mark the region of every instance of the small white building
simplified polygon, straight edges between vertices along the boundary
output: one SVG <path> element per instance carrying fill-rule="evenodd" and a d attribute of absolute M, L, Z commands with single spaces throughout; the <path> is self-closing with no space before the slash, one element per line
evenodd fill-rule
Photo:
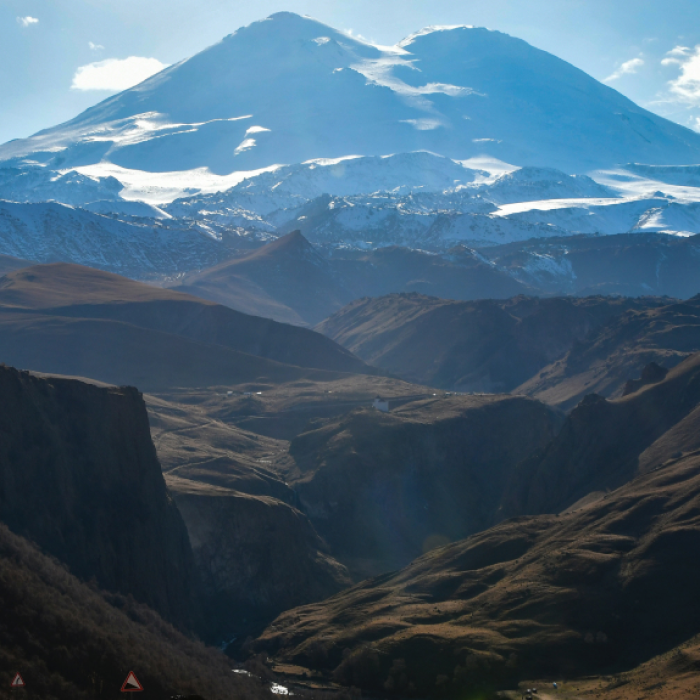
<path fill-rule="evenodd" d="M 388 400 L 385 400 L 378 396 L 373 400 L 372 406 L 376 409 L 383 412 L 389 412 L 389 404 Z"/>

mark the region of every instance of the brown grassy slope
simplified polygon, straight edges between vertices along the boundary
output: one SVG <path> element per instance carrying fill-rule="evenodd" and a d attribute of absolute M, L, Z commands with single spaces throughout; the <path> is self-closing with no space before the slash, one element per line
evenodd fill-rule
<path fill-rule="evenodd" d="M 22 268 L 31 266 L 37 264 L 34 262 L 25 260 L 7 255 L 0 254 L 0 277 L 8 273 Z"/>
<path fill-rule="evenodd" d="M 454 299 L 503 298 L 529 291 L 529 287 L 487 264 L 468 249 L 458 247 L 446 255 L 431 255 L 424 252 L 394 246 L 371 251 L 334 251 L 332 257 L 326 257 L 305 239 L 299 232 L 295 231 L 249 254 L 184 278 L 179 289 L 243 311 L 294 324 L 314 325 L 354 300 L 364 296 L 380 296 L 396 292 L 416 292 Z"/>
<path fill-rule="evenodd" d="M 378 394 L 391 400 L 394 407 L 419 398 L 431 397 L 437 392 L 433 389 L 382 376 L 321 373 L 312 374 L 307 370 L 307 376 L 289 381 L 252 380 L 241 384 L 213 385 L 202 388 L 163 389 L 154 396 L 169 405 L 176 404 L 186 414 L 197 424 L 212 420 L 211 426 L 224 424 L 256 434 L 286 441 L 305 431 L 310 420 L 338 416 L 360 407 L 369 407 Z M 192 435 L 191 428 L 179 433 L 173 423 L 172 429 L 168 428 L 169 438 L 179 444 L 183 435 Z M 152 413 L 159 412 L 158 407 L 152 404 Z M 223 434 L 219 432 L 219 437 L 209 436 L 217 442 Z M 194 418 L 193 410 L 201 414 Z M 190 444 L 186 449 L 191 450 L 194 445 Z"/>
<path fill-rule="evenodd" d="M 192 554 L 182 518 L 168 495 L 151 437 L 144 401 L 135 389 L 96 386 L 61 378 L 40 378 L 0 365 L 0 519 L 14 531 L 33 540 L 69 566 L 74 574 L 85 580 L 95 578 L 101 587 L 133 596 L 184 627 L 195 622 L 195 597 L 197 585 Z"/>
<path fill-rule="evenodd" d="M 350 684 L 420 696 L 435 692 L 457 696 L 484 683 L 513 687 L 519 679 L 551 676 L 557 679 L 620 670 L 664 652 L 698 632 L 700 616 L 700 561 L 693 554 L 700 545 L 700 455 L 696 452 L 630 482 L 597 503 L 563 516 L 541 516 L 511 520 L 456 544 L 432 551 L 399 572 L 365 582 L 324 602 L 290 611 L 279 617 L 260 638 L 259 646 L 273 652 L 276 659 L 314 668 Z"/>
<path fill-rule="evenodd" d="M 618 486 L 632 478 L 641 470 L 654 468 L 667 459 L 698 447 L 700 420 L 700 353 L 692 356 L 670 371 L 662 382 L 641 388 L 638 392 L 619 399 L 609 401 L 597 395 L 590 395 L 572 412 L 555 440 L 542 452 L 525 461 L 515 473 L 504 502 L 504 514 L 509 515 L 558 512 L 591 492 L 602 492 Z"/>
<path fill-rule="evenodd" d="M 91 378 L 110 384 L 137 386 L 144 391 L 156 391 L 184 387 L 212 386 L 258 380 L 276 383 L 301 379 L 320 380 L 336 378 L 339 373 L 287 365 L 220 346 L 197 342 L 182 337 L 121 322 L 30 314 L 4 313 L 0 312 L 0 361 L 20 367 L 46 373 Z"/>
<path fill-rule="evenodd" d="M 311 521 L 329 544 L 334 555 L 349 567 L 357 578 L 403 566 L 428 548 L 464 537 L 493 523 L 505 484 L 516 465 L 534 450 L 541 449 L 553 438 L 560 424 L 559 416 L 539 402 L 508 396 L 475 396 L 471 397 L 440 397 L 409 403 L 386 414 L 370 409 L 361 409 L 324 422 L 293 439 L 289 450 L 297 469 L 288 477 Z"/>
<path fill-rule="evenodd" d="M 327 262 L 299 232 L 295 231 L 257 250 L 199 273 L 186 276 L 182 281 L 182 290 L 242 311 L 300 325 L 314 325 L 353 299 L 355 295 L 344 286 Z"/>
<path fill-rule="evenodd" d="M 352 303 L 319 325 L 317 329 L 371 364 L 415 382 L 464 391 L 510 391 L 551 362 L 565 354 L 574 344 L 608 319 L 627 310 L 658 306 L 661 302 L 655 299 L 629 299 L 593 297 L 583 299 L 567 298 L 540 299 L 520 296 L 505 301 L 491 300 L 458 302 L 412 294 L 393 294 L 379 299 L 365 298 Z"/>
<path fill-rule="evenodd" d="M 639 700 L 639 698 L 663 698 L 663 700 L 696 700 L 700 695 L 700 636 L 696 636 L 629 671 L 618 674 L 578 679 L 560 683 L 556 693 L 540 691 L 539 696 L 545 700 L 555 697 L 565 700 L 588 700 L 588 698 L 603 698 L 607 700 Z M 520 685 L 526 687 L 551 688 L 551 682 L 528 681 Z"/>
<path fill-rule="evenodd" d="M 0 524 L 0 698 L 16 698 L 20 692 L 27 697 L 62 700 L 115 699 L 129 671 L 133 670 L 145 688 L 147 697 L 168 698 L 174 694 L 199 694 L 210 700 L 227 700 L 233 696 L 242 700 L 255 700 L 269 693 L 247 679 L 235 677 L 223 655 L 183 636 L 149 609 L 117 595 L 101 593 L 69 574 L 63 566 L 38 551 L 36 547 Z M 26 691 L 10 691 L 10 682 L 18 671 L 27 685 Z"/>
<path fill-rule="evenodd" d="M 220 346 L 227 349 L 297 366 L 347 372 L 371 371 L 362 362 L 328 339 L 312 331 L 244 314 L 198 298 L 154 287 L 109 273 L 71 264 L 58 263 L 27 268 L 8 275 L 0 281 L 0 305 L 4 312 L 34 313 L 66 318 L 120 322 L 152 331 L 178 336 L 197 343 Z"/>
<path fill-rule="evenodd" d="M 571 409 L 587 394 L 594 392 L 607 397 L 620 397 L 627 381 L 640 376 L 644 367 L 653 361 L 666 368 L 673 367 L 690 354 L 700 350 L 700 295 L 687 301 L 667 304 L 658 308 L 632 309 L 610 320 L 573 347 L 566 356 L 545 368 L 541 373 L 521 385 L 514 391 L 533 396 L 564 409 Z"/>
<path fill-rule="evenodd" d="M 267 437 L 247 431 L 217 416 L 217 410 L 204 402 L 184 403 L 188 399 L 192 400 L 192 394 L 167 399 L 146 395 L 152 436 L 164 474 L 250 494 L 270 496 L 291 503 L 294 495 L 286 483 L 286 469 L 291 461 L 287 454 L 288 442 Z M 224 405 L 234 401 L 224 392 L 210 392 Z"/>

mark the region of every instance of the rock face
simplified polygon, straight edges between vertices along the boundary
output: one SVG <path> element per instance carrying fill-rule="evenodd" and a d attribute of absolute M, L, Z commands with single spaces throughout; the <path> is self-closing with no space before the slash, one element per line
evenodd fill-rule
<path fill-rule="evenodd" d="M 596 394 L 590 394 L 572 411 L 557 437 L 544 451 L 529 458 L 515 471 L 504 502 L 504 515 L 515 515 L 560 512 L 591 492 L 604 492 L 618 487 L 644 470 L 658 465 L 642 455 L 653 446 L 651 453 L 668 457 L 679 450 L 696 448 L 692 426 L 697 427 L 697 408 L 700 401 L 700 354 L 695 354 L 669 372 L 663 381 L 649 385 L 623 398 L 610 401 Z M 665 452 L 653 443 L 665 437 Z M 673 431 L 674 439 L 668 441 L 668 431 Z M 673 442 L 678 446 L 671 450 Z"/>
<path fill-rule="evenodd" d="M 256 634 L 282 611 L 306 603 L 324 599 L 350 585 L 351 581 L 345 568 L 329 555 L 327 547 L 315 531 L 306 516 L 295 508 L 271 496 L 256 496 L 185 479 L 168 476 L 166 480 L 186 523 L 205 597 L 206 617 L 210 624 L 210 634 L 224 640 L 237 639 L 240 645 L 250 633 Z"/>
<path fill-rule="evenodd" d="M 639 379 L 631 379 L 626 382 L 622 392 L 622 396 L 626 396 L 630 394 L 634 393 L 644 386 L 662 381 L 668 373 L 668 369 L 662 367 L 655 362 L 652 362 L 644 368 Z"/>
<path fill-rule="evenodd" d="M 521 397 L 499 396 L 441 397 L 411 403 L 387 413 L 365 408 L 331 420 L 293 439 L 290 450 L 299 471 L 289 478 L 303 508 L 338 559 L 348 566 L 356 579 L 402 567 L 424 551 L 482 530 L 495 522 L 496 513 L 506 484 L 517 464 L 535 450 L 543 449 L 555 435 L 561 420 L 558 414 L 540 403 Z"/>
<path fill-rule="evenodd" d="M 137 389 L 101 387 L 63 378 L 41 378 L 0 365 L 0 517 L 14 532 L 29 538 L 68 566 L 73 574 L 84 580 L 95 578 L 100 587 L 132 596 L 180 625 L 190 625 L 195 619 L 194 595 L 197 590 L 193 559 L 182 518 L 167 492 L 150 433 L 145 404 Z"/>

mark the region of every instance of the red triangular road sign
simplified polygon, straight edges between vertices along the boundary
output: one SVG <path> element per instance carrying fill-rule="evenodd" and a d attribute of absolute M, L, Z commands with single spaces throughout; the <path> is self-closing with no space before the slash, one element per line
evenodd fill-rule
<path fill-rule="evenodd" d="M 25 683 L 19 673 L 17 673 L 11 683 L 11 687 L 16 688 L 21 687 L 25 687 Z"/>
<path fill-rule="evenodd" d="M 128 675 L 121 688 L 121 692 L 138 692 L 143 691 L 143 688 L 138 680 L 135 675 L 133 671 L 130 671 Z"/>

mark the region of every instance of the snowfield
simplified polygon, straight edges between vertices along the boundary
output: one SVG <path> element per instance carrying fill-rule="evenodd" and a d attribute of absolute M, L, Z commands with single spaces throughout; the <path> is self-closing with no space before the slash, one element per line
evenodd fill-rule
<path fill-rule="evenodd" d="M 372 248 L 396 245 L 443 253 L 458 244 L 475 248 L 581 234 L 663 233 L 686 237 L 700 232 L 700 164 L 700 135 L 650 113 L 566 62 L 503 33 L 470 27 L 432 27 L 419 31 L 393 47 L 374 46 L 312 19 L 282 12 L 233 32 L 219 43 L 98 104 L 67 123 L 0 146 L 0 253 L 41 261 L 64 259 L 138 276 L 199 269 L 298 228 L 313 243 L 334 247 Z M 523 274 L 566 275 L 565 264 L 545 253 L 531 258 Z"/>

